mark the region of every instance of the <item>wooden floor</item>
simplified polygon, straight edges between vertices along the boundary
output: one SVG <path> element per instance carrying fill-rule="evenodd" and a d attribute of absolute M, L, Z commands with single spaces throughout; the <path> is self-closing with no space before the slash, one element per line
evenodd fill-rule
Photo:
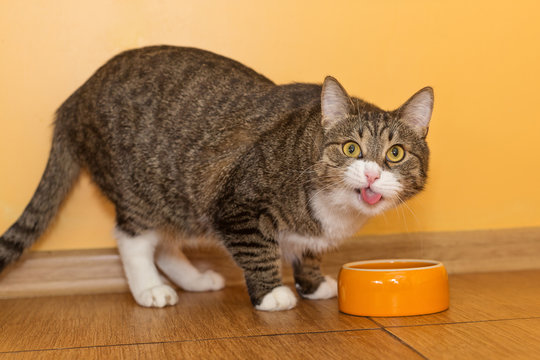
<path fill-rule="evenodd" d="M 81 295 L 0 300 L 0 359 L 251 359 L 517 359 L 540 359 L 540 270 L 527 271 L 452 275 L 450 279 L 451 293 L 451 305 L 448 311 L 432 315 L 396 318 L 370 318 L 349 316 L 338 312 L 336 300 L 313 301 L 301 300 L 297 308 L 285 312 L 273 313 L 257 312 L 252 309 L 244 286 L 236 282 L 222 291 L 211 293 L 195 293 L 179 292 L 180 302 L 177 306 L 160 309 L 148 309 L 137 306 L 128 294 Z"/>

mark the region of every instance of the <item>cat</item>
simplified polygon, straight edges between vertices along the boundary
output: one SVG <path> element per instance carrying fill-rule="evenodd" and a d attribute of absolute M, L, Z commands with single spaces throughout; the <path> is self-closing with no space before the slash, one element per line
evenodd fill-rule
<path fill-rule="evenodd" d="M 161 279 L 158 268 L 181 288 L 190 291 L 209 291 L 224 288 L 224 277 L 211 270 L 202 273 L 192 265 L 182 252 L 182 245 L 198 239 L 206 239 L 222 245 L 242 269 L 251 301 L 256 309 L 270 311 L 292 309 L 298 298 L 281 280 L 281 262 L 291 262 L 297 291 L 302 298 L 323 300 L 337 295 L 336 281 L 320 271 L 321 255 L 358 231 L 367 219 L 410 198 L 423 189 L 427 178 L 429 152 L 426 140 L 434 102 L 433 88 L 424 87 L 395 111 L 385 111 L 367 102 L 350 96 L 335 78 L 327 76 L 322 85 L 299 83 L 277 85 L 262 75 L 236 61 L 200 49 L 168 46 L 154 46 L 122 52 L 106 63 L 64 102 L 57 111 L 50 154 L 47 165 L 36 192 L 20 217 L 0 238 L 0 271 L 18 258 L 46 229 L 83 168 L 116 208 L 115 236 L 131 293 L 138 304 L 148 307 L 161 307 L 178 303 L 177 292 Z"/>

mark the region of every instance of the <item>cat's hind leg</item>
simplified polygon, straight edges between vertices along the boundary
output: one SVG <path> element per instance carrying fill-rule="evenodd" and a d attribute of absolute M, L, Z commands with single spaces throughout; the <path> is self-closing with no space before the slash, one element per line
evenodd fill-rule
<path fill-rule="evenodd" d="M 156 261 L 158 266 L 167 276 L 170 280 L 185 290 L 198 292 L 219 290 L 223 288 L 225 284 L 224 278 L 219 274 L 211 270 L 202 272 L 195 268 L 181 250 L 180 245 L 164 242 L 159 245 L 157 252 Z"/>
<path fill-rule="evenodd" d="M 337 296 L 337 282 L 332 277 L 321 275 L 320 264 L 321 260 L 320 257 L 308 251 L 305 251 L 301 258 L 293 261 L 293 269 L 297 292 L 304 298 L 313 300 L 324 299 L 328 299 Z"/>
<path fill-rule="evenodd" d="M 147 307 L 163 307 L 167 305 L 175 305 L 178 301 L 178 297 L 176 291 L 168 285 L 163 282 L 154 263 L 154 253 L 159 241 L 158 234 L 154 231 L 147 231 L 137 235 L 131 236 L 117 227 L 115 230 L 115 235 L 117 242 L 120 255 L 131 293 L 139 305 Z"/>

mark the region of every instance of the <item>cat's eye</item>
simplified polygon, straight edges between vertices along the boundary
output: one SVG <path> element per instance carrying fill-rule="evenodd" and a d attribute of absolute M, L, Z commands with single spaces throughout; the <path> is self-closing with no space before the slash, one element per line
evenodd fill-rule
<path fill-rule="evenodd" d="M 343 145 L 343 151 L 346 156 L 353 158 L 358 158 L 362 157 L 362 154 L 360 146 L 357 143 L 353 142 L 348 142 Z"/>
<path fill-rule="evenodd" d="M 394 145 L 387 151 L 386 156 L 387 161 L 391 162 L 392 163 L 396 163 L 402 161 L 405 155 L 405 151 L 402 146 L 398 145 Z"/>

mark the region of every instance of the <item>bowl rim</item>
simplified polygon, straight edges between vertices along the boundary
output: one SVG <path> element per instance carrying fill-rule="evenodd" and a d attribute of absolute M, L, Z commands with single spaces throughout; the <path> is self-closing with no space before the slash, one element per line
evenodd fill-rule
<path fill-rule="evenodd" d="M 443 266 L 442 262 L 436 260 L 422 259 L 380 259 L 378 260 L 366 260 L 350 262 L 346 263 L 342 265 L 342 270 L 362 271 L 373 272 L 384 272 L 407 271 L 428 270 Z M 431 264 L 426 266 L 416 267 L 393 268 L 379 269 L 365 269 L 352 267 L 354 266 L 363 264 L 386 263 L 401 263 L 409 262 L 413 262 Z"/>

